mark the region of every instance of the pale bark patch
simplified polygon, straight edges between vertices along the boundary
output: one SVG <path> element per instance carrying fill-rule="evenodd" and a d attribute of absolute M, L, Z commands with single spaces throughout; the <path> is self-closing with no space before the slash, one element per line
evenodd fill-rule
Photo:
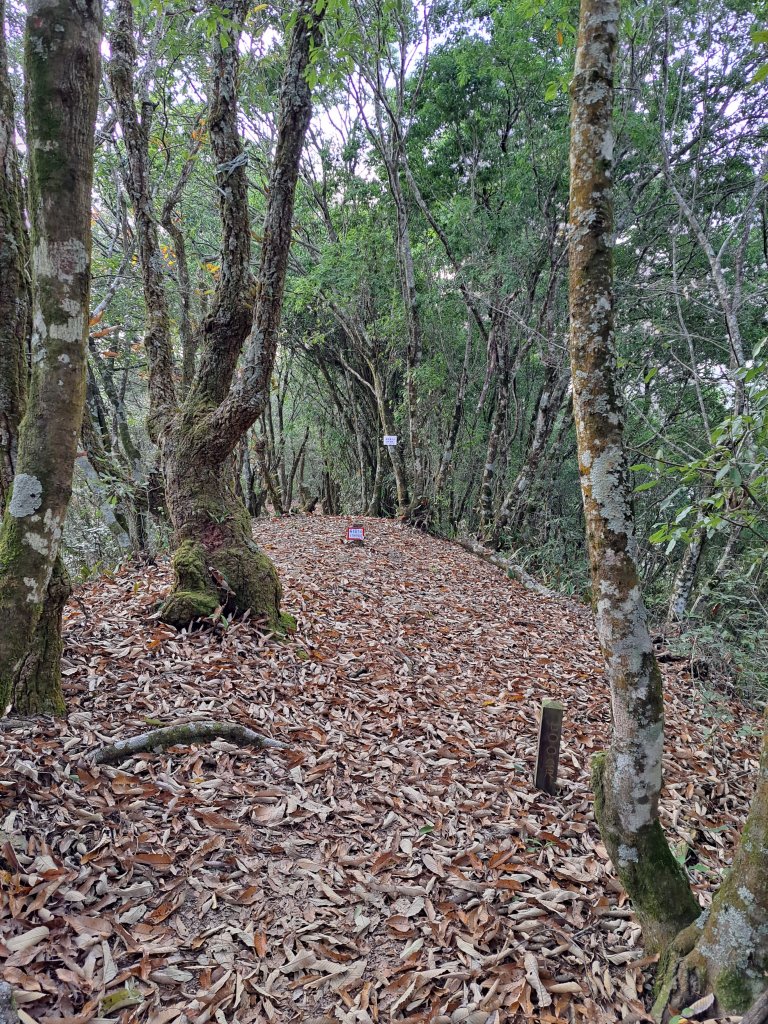
<path fill-rule="evenodd" d="M 8 507 L 9 514 L 16 518 L 23 518 L 33 515 L 40 507 L 42 503 L 43 489 L 41 482 L 36 477 L 23 473 L 18 473 L 14 479 L 12 497 Z"/>

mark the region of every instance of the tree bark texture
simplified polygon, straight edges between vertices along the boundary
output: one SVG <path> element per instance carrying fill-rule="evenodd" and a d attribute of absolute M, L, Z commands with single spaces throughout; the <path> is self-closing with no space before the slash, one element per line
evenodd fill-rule
<path fill-rule="evenodd" d="M 619 394 L 613 322 L 612 124 L 613 78 L 619 20 L 619 0 L 582 0 L 575 73 L 571 86 L 571 168 L 569 250 L 570 291 L 570 346 L 575 420 L 597 629 L 611 690 L 613 729 L 610 751 L 596 759 L 594 771 L 595 809 L 602 836 L 620 879 L 634 903 L 648 950 L 662 949 L 700 913 L 683 870 L 672 854 L 659 824 L 658 807 L 662 783 L 663 716 L 662 683 L 646 621 L 636 562 L 636 544 L 627 461 L 623 445 L 623 418 Z"/>
<path fill-rule="evenodd" d="M 667 620 L 669 624 L 680 622 L 684 619 L 698 569 L 707 539 L 706 529 L 699 529 L 693 535 L 684 553 L 674 579 L 673 590 L 668 609 Z"/>
<path fill-rule="evenodd" d="M 164 620 L 180 628 L 222 606 L 230 613 L 250 611 L 279 627 L 281 588 L 273 566 L 254 544 L 248 511 L 236 493 L 233 454 L 237 445 L 263 411 L 269 395 L 291 237 L 293 207 L 301 153 L 311 114 L 311 95 L 306 75 L 312 49 L 320 44 L 319 19 L 310 0 L 297 4 L 281 89 L 276 150 L 271 170 L 259 270 L 254 283 L 249 267 L 250 243 L 247 197 L 247 159 L 240 142 L 237 121 L 238 31 L 230 30 L 215 36 L 212 55 L 213 71 L 208 126 L 215 158 L 222 230 L 219 279 L 212 307 L 203 324 L 199 363 L 188 393 L 179 405 L 172 380 L 172 356 L 167 320 L 167 307 L 148 179 L 147 137 L 135 108 L 133 65 L 135 54 L 131 0 L 119 0 L 117 26 L 112 42 L 112 78 L 129 158 L 131 196 L 141 238 L 139 248 L 149 322 L 146 345 L 150 366 L 151 419 L 160 450 L 168 507 L 175 535 L 174 586 L 160 613 Z M 242 0 L 229 0 L 221 5 L 236 26 L 242 23 L 248 5 Z"/>
<path fill-rule="evenodd" d="M 766 857 L 768 846 L 768 717 L 766 719 L 756 790 L 733 863 L 714 900 L 709 913 L 680 935 L 661 965 L 658 1007 L 659 1014 L 679 1012 L 706 993 L 714 992 L 719 1013 L 744 1013 L 768 987 L 768 868 Z"/>
<path fill-rule="evenodd" d="M 76 5 L 62 0 L 31 0 L 27 8 L 25 55 L 26 122 L 29 163 L 32 289 L 31 384 L 25 416 L 20 426 L 18 452 L 11 493 L 0 533 L 0 615 L 4 624 L 0 652 L 0 708 L 11 702 L 20 713 L 63 712 L 58 670 L 45 677 L 37 667 L 59 662 L 61 594 L 67 589 L 58 557 L 64 520 L 71 492 L 72 476 L 84 405 L 90 277 L 91 194 L 95 119 L 98 97 L 102 5 L 96 0 L 84 0 Z M 57 599 L 44 613 L 48 593 Z"/>
<path fill-rule="evenodd" d="M 5 0 L 0 0 L 0 513 L 4 509 L 9 496 L 17 456 L 18 430 L 23 413 L 26 394 L 27 360 L 26 353 L 30 322 L 30 296 L 27 269 L 27 242 L 23 216 L 23 202 L 17 150 L 14 138 L 15 128 L 13 92 L 9 81 L 4 28 Z"/>
<path fill-rule="evenodd" d="M 135 103 L 134 73 L 137 57 L 134 37 L 132 0 L 119 0 L 116 6 L 114 25 L 111 36 L 111 57 L 109 75 L 127 156 L 126 188 L 133 207 L 135 229 L 146 311 L 144 342 L 149 368 L 149 395 L 150 407 L 148 425 L 151 438 L 156 442 L 176 408 L 176 392 L 174 381 L 169 309 L 163 270 L 164 263 L 159 242 L 157 222 L 152 202 L 148 149 L 152 104 L 144 103 L 140 117 Z"/>

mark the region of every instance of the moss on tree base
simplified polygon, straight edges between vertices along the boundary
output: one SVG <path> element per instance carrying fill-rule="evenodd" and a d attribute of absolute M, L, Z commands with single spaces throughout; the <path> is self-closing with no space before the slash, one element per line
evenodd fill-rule
<path fill-rule="evenodd" d="M 683 930 L 699 917 L 701 910 L 691 891 L 685 871 L 673 856 L 658 820 L 651 821 L 630 834 L 622 829 L 619 816 L 609 803 L 605 783 L 605 772 L 611 770 L 610 753 L 595 755 L 592 764 L 592 784 L 595 797 L 595 814 L 601 835 L 620 881 L 629 896 L 642 928 L 645 947 L 652 952 L 663 952 Z"/>
<path fill-rule="evenodd" d="M 185 628 L 197 619 L 210 617 L 219 607 L 228 615 L 242 615 L 249 611 L 252 617 L 265 619 L 270 627 L 282 632 L 295 626 L 295 619 L 288 623 L 280 613 L 281 587 L 272 562 L 251 543 L 235 544 L 208 551 L 198 540 L 186 539 L 176 549 L 172 561 L 174 576 L 174 588 L 160 609 L 160 619 L 178 628 Z"/>
<path fill-rule="evenodd" d="M 295 617 L 289 613 L 281 612 L 279 616 L 278 631 L 283 634 L 292 634 L 296 632 L 297 628 L 297 621 Z"/>
<path fill-rule="evenodd" d="M 714 899 L 709 913 L 697 920 L 696 924 L 678 937 L 660 966 L 658 992 L 654 1012 L 658 1020 L 666 1020 L 676 1013 L 680 1013 L 703 995 L 713 993 L 717 999 L 713 1011 L 720 1014 L 745 1013 L 768 987 L 768 871 L 766 867 L 766 850 L 768 846 L 768 730 L 764 735 L 757 786 L 747 821 L 730 870 Z"/>
<path fill-rule="evenodd" d="M 720 1014 L 743 1014 L 749 1009 L 765 988 L 766 977 L 757 977 L 754 971 L 745 966 L 738 967 L 728 966 L 718 970 L 716 965 L 709 963 L 699 946 L 703 929 L 696 925 L 684 931 L 661 960 L 657 977 L 653 1015 L 658 1021 L 667 1021 L 709 993 L 714 993 L 716 1001 L 714 1008 Z"/>

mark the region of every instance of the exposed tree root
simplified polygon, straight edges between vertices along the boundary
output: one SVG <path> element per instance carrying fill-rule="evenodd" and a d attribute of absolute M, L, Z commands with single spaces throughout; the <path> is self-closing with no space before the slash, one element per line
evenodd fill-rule
<path fill-rule="evenodd" d="M 139 752 L 164 750 L 171 746 L 188 744 L 220 738 L 230 741 L 242 746 L 253 746 L 280 750 L 288 749 L 285 744 L 260 734 L 235 722 L 196 721 L 188 723 L 161 728 L 116 742 L 97 751 L 94 757 L 94 764 L 116 764 Z"/>
<path fill-rule="evenodd" d="M 11 987 L 7 982 L 0 981 L 0 1024 L 19 1024 L 19 1018 L 16 1009 Z"/>
<path fill-rule="evenodd" d="M 742 1018 L 741 1024 L 766 1024 L 768 1021 L 768 991 L 765 991 Z"/>
<path fill-rule="evenodd" d="M 502 569 L 527 589 L 546 597 L 563 601 L 563 596 L 541 584 L 508 556 L 490 550 L 478 541 L 471 538 L 457 538 L 457 543 L 465 549 Z"/>

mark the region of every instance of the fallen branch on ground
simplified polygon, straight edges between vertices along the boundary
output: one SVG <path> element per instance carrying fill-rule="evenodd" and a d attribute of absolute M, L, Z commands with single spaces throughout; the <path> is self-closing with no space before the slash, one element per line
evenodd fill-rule
<path fill-rule="evenodd" d="M 280 750 L 287 749 L 286 745 L 278 741 L 262 735 L 244 726 L 233 722 L 195 721 L 184 724 L 168 726 L 119 741 L 96 752 L 94 759 L 95 764 L 116 764 L 139 752 L 162 750 L 175 745 L 183 745 L 220 738 L 230 741 L 242 746 L 253 746 Z"/>
<path fill-rule="evenodd" d="M 546 597 L 562 600 L 562 595 L 548 588 L 540 583 L 520 566 L 515 563 L 510 556 L 505 556 L 501 553 L 490 550 L 473 538 L 457 538 L 457 543 L 465 549 L 502 569 L 523 586 L 527 589 Z"/>

